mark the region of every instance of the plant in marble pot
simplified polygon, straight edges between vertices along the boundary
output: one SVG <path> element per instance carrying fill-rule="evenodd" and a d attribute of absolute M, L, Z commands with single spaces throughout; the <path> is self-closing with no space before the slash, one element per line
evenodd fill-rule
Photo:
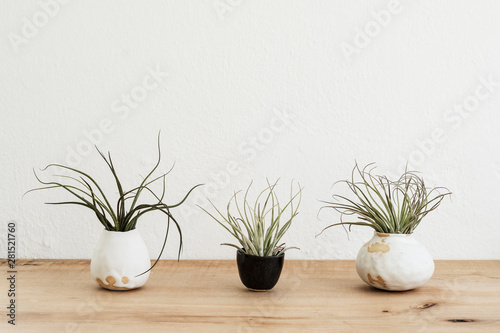
<path fill-rule="evenodd" d="M 236 256 L 239 275 L 242 282 L 248 289 L 256 291 L 264 291 L 272 289 L 278 281 L 283 267 L 285 251 L 292 247 L 285 247 L 285 243 L 280 243 L 281 239 L 290 227 L 294 219 L 297 215 L 301 200 L 302 189 L 298 183 L 298 190 L 294 192 L 292 183 L 290 191 L 290 198 L 282 207 L 275 190 L 277 183 L 271 184 L 267 181 L 267 187 L 260 192 L 255 201 L 251 202 L 247 199 L 251 184 L 247 189 L 241 203 L 238 202 L 238 192 L 236 192 L 227 203 L 225 215 L 211 202 L 217 213 L 217 217 L 200 207 L 237 240 L 237 244 L 222 244 L 237 248 Z M 234 200 L 234 209 L 230 208 Z"/>
<path fill-rule="evenodd" d="M 191 188 L 180 202 L 173 204 L 164 203 L 166 176 L 172 169 L 163 174 L 153 177 L 161 161 L 160 138 L 158 134 L 158 159 L 156 163 L 139 185 L 128 190 L 124 189 L 119 179 L 110 154 L 106 156 L 96 148 L 108 167 L 118 192 L 117 202 L 113 206 L 102 188 L 95 179 L 87 173 L 71 167 L 59 164 L 51 164 L 41 171 L 49 169 L 58 169 L 68 174 L 55 174 L 56 181 L 42 181 L 35 171 L 35 178 L 45 186 L 28 191 L 52 189 L 61 189 L 70 194 L 74 200 L 47 203 L 53 205 L 76 205 L 86 207 L 92 211 L 104 228 L 93 254 L 91 262 L 91 274 L 94 280 L 103 288 L 113 290 L 127 290 L 139 288 L 144 285 L 148 278 L 151 269 L 155 266 L 162 254 L 166 244 L 171 223 L 175 225 L 179 233 L 180 240 L 179 247 L 179 257 L 182 246 L 182 235 L 180 225 L 172 213 L 172 209 L 181 205 L 198 185 Z M 157 259 L 152 266 L 146 246 L 136 228 L 138 222 L 144 215 L 153 212 L 160 212 L 166 217 L 167 226 L 163 246 Z M 152 184 L 161 180 L 163 184 L 162 192 L 158 194 L 151 189 Z M 141 201 L 145 195 L 149 195 L 149 201 Z"/>
<path fill-rule="evenodd" d="M 356 271 L 363 281 L 372 286 L 380 289 L 398 291 L 411 290 L 424 284 L 432 277 L 434 270 L 434 263 L 427 249 L 414 238 L 413 233 L 424 217 L 439 206 L 444 197 L 451 194 L 447 189 L 441 187 L 431 188 L 426 187 L 423 179 L 415 172 L 407 171 L 397 180 L 390 180 L 385 176 L 373 175 L 373 163 L 361 169 L 356 165 L 352 171 L 351 180 L 341 181 L 346 185 L 353 196 L 351 198 L 341 195 L 333 195 L 334 202 L 322 201 L 328 205 L 322 208 L 330 208 L 340 213 L 340 221 L 325 228 L 341 225 L 349 225 L 349 231 L 352 225 L 371 227 L 374 231 L 373 238 L 360 249 L 356 261 Z M 354 215 L 358 217 L 358 221 L 344 221 L 344 217 Z"/>

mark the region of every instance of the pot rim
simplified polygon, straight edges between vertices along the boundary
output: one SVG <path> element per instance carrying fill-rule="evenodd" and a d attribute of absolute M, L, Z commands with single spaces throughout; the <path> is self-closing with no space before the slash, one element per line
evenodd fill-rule
<path fill-rule="evenodd" d="M 125 231 L 121 231 L 111 230 L 103 229 L 104 232 L 114 233 L 118 233 L 116 234 L 120 233 L 124 234 L 130 232 L 137 231 L 137 229 L 134 229 Z"/>
<path fill-rule="evenodd" d="M 283 252 L 282 251 L 279 255 L 263 256 L 259 256 L 248 254 L 244 252 L 240 251 L 242 250 L 237 249 L 237 253 L 241 254 L 242 255 L 251 257 L 264 258 L 264 259 L 269 258 L 277 258 L 284 257 L 285 253 Z"/>
<path fill-rule="evenodd" d="M 374 231 L 374 235 L 376 235 L 380 237 L 408 237 L 413 235 L 413 233 L 406 234 L 388 233 L 384 233 L 376 231 Z"/>

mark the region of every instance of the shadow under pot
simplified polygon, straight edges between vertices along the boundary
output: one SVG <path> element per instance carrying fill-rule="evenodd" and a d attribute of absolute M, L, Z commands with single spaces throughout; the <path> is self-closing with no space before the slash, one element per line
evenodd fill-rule
<path fill-rule="evenodd" d="M 264 291 L 271 290 L 278 282 L 284 263 L 284 253 L 282 253 L 277 256 L 269 256 L 265 257 L 250 255 L 244 253 L 238 250 L 237 253 L 237 264 L 240 278 L 243 284 L 249 289 L 253 291 Z"/>

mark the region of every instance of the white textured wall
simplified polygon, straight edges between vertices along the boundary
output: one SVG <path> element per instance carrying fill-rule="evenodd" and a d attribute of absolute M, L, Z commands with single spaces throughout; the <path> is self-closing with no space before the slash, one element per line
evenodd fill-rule
<path fill-rule="evenodd" d="M 20 198 L 25 191 L 37 185 L 31 171 L 52 162 L 68 163 L 98 176 L 115 193 L 105 166 L 96 151 L 87 152 L 91 140 L 112 153 L 122 179 L 130 188 L 154 162 L 156 134 L 161 129 L 164 155 L 162 172 L 176 160 L 176 166 L 168 181 L 168 199 L 173 202 L 182 196 L 188 187 L 201 182 L 209 183 L 194 199 L 210 198 L 219 206 L 225 205 L 233 190 L 245 188 L 252 178 L 261 187 L 266 177 L 281 178 L 282 191 L 293 178 L 305 186 L 303 206 L 285 241 L 303 250 L 288 253 L 291 258 L 353 259 L 363 241 L 369 238 L 372 231 L 355 227 L 348 240 L 343 228 L 331 229 L 315 239 L 322 228 L 339 217 L 326 211 L 318 220 L 319 199 L 329 199 L 333 182 L 348 177 L 355 160 L 362 164 L 377 162 L 381 173 L 400 174 L 406 160 L 423 174 L 429 185 L 444 185 L 453 191 L 452 201 L 445 200 L 439 210 L 429 215 L 415 233 L 437 259 L 500 259 L 498 206 L 500 202 L 500 130 L 500 2 L 496 1 L 273 1 L 212 0 L 200 1 L 68 1 L 1 1 L 0 6 L 0 90 L 1 130 L 0 257 L 5 257 L 6 221 L 18 221 L 18 256 L 33 258 L 90 258 L 101 228 L 92 213 L 80 207 L 50 207 L 42 203 L 68 197 L 60 192 L 40 192 Z M 234 258 L 234 250 L 218 245 L 232 239 L 217 225 L 196 208 L 191 200 L 183 212 L 177 211 L 185 236 L 184 259 Z M 139 228 L 154 257 L 161 245 L 165 220 L 158 214 L 142 219 Z M 176 243 L 172 241 L 164 258 L 174 258 Z"/>

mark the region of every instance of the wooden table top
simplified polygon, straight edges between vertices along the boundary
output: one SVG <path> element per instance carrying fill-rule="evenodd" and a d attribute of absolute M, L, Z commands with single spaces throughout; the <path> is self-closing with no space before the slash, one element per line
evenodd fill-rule
<path fill-rule="evenodd" d="M 354 261 L 286 261 L 280 281 L 271 292 L 252 292 L 244 288 L 239 279 L 235 261 L 161 261 L 155 268 L 145 286 L 137 290 L 122 292 L 101 289 L 90 277 L 90 262 L 86 260 L 19 260 L 17 264 L 16 326 L 7 325 L 6 311 L 8 280 L 1 278 L 2 311 L 0 332 L 278 332 L 500 332 L 500 261 L 436 261 L 436 270 L 432 279 L 423 287 L 407 292 L 390 292 L 377 290 L 365 284 L 356 274 Z M 7 271 L 6 260 L 1 259 L 2 267 Z"/>

